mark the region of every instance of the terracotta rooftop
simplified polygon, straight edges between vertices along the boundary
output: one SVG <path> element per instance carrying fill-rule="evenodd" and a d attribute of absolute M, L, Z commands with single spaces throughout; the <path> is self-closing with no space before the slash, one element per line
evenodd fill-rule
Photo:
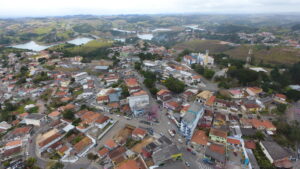
<path fill-rule="evenodd" d="M 210 150 L 217 153 L 221 154 L 225 154 L 225 147 L 221 145 L 215 144 L 211 144 L 209 147 Z"/>
<path fill-rule="evenodd" d="M 256 94 L 258 94 L 262 92 L 263 90 L 261 88 L 257 87 L 248 87 L 247 89 L 251 91 Z"/>
<path fill-rule="evenodd" d="M 56 139 L 62 136 L 60 133 L 56 133 L 47 138 L 38 143 L 39 146 L 42 147 L 43 147 L 51 142 Z"/>
<path fill-rule="evenodd" d="M 157 95 L 162 95 L 172 93 L 170 91 L 165 89 L 161 89 L 158 93 L 157 91 Z"/>
<path fill-rule="evenodd" d="M 57 151 L 62 154 L 64 154 L 66 150 L 67 151 L 69 149 L 68 146 L 64 145 L 65 146 L 60 147 Z"/>
<path fill-rule="evenodd" d="M 227 132 L 214 128 L 211 128 L 210 130 L 210 134 L 212 134 L 212 135 L 224 138 L 228 137 L 227 136 Z"/>
<path fill-rule="evenodd" d="M 98 153 L 101 157 L 102 156 L 106 155 L 109 151 L 109 149 L 108 149 L 104 147 L 104 149 L 103 147 L 100 151 L 99 149 Z"/>
<path fill-rule="evenodd" d="M 217 96 L 211 96 L 206 103 L 206 105 L 211 106 L 214 104 L 216 97 Z"/>
<path fill-rule="evenodd" d="M 254 141 L 245 141 L 245 147 L 249 149 L 256 149 L 256 145 Z"/>
<path fill-rule="evenodd" d="M 50 117 L 56 117 L 60 115 L 61 113 L 58 111 L 54 111 L 49 114 L 47 115 Z"/>
<path fill-rule="evenodd" d="M 5 144 L 7 145 L 4 146 L 8 147 L 20 145 L 22 144 L 22 140 L 13 140 L 15 141 L 11 141 Z"/>
<path fill-rule="evenodd" d="M 147 92 L 143 90 L 141 90 L 132 94 L 135 96 L 146 95 L 147 95 Z"/>
<path fill-rule="evenodd" d="M 28 127 L 23 127 L 14 129 L 11 134 L 17 135 L 20 134 L 24 134 L 29 133 L 32 128 L 33 127 L 26 126 Z"/>
<path fill-rule="evenodd" d="M 110 119 L 108 116 L 105 116 L 103 115 L 99 117 L 95 122 L 96 122 L 100 124 L 104 123 L 105 122 Z"/>
<path fill-rule="evenodd" d="M 26 112 L 18 115 L 20 118 L 23 118 L 29 115 L 30 114 Z"/>
<path fill-rule="evenodd" d="M 242 144 L 241 143 L 240 140 L 231 138 L 227 138 L 227 143 L 238 145 Z"/>
<path fill-rule="evenodd" d="M 191 143 L 192 142 L 199 144 L 204 145 L 206 146 L 208 142 L 208 137 L 207 137 L 205 132 L 202 130 L 196 130 L 193 135 L 191 139 Z"/>
<path fill-rule="evenodd" d="M 129 78 L 124 80 L 126 85 L 129 87 L 132 87 L 139 86 L 139 84 L 136 78 Z"/>
<path fill-rule="evenodd" d="M 283 94 L 277 94 L 274 96 L 282 99 L 286 99 L 286 96 Z"/>
<path fill-rule="evenodd" d="M 147 131 L 143 129 L 139 128 L 135 128 L 132 133 L 132 135 L 141 135 L 142 136 L 146 135 Z"/>
<path fill-rule="evenodd" d="M 110 139 L 106 141 L 105 144 L 107 147 L 112 149 L 113 148 L 117 147 L 117 145 L 114 140 Z"/>
<path fill-rule="evenodd" d="M 139 165 L 135 160 L 131 159 L 129 160 L 128 160 L 120 164 L 117 168 L 118 169 L 140 169 Z"/>
<path fill-rule="evenodd" d="M 88 137 L 84 137 L 83 139 L 74 145 L 74 147 L 75 151 L 79 153 L 80 152 L 83 150 L 92 143 L 92 140 Z"/>
<path fill-rule="evenodd" d="M 102 101 L 109 100 L 109 96 L 99 96 L 98 98 L 97 96 L 97 101 Z"/>

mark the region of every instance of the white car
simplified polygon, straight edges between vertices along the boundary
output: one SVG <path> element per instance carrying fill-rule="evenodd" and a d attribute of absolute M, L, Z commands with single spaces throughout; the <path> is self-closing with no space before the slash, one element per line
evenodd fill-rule
<path fill-rule="evenodd" d="M 175 136 L 174 132 L 172 130 L 168 130 L 169 134 L 173 137 Z"/>

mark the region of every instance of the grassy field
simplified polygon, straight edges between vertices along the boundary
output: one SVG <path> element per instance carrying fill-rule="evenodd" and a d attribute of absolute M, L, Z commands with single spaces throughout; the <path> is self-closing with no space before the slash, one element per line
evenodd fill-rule
<path fill-rule="evenodd" d="M 224 44 L 221 43 L 221 41 L 213 40 L 193 40 L 191 41 L 185 42 L 175 45 L 175 48 L 180 49 L 189 49 L 196 52 L 203 52 L 207 49 L 209 50 L 210 54 L 217 53 L 224 53 L 229 55 L 233 58 L 244 60 L 246 59 L 250 46 L 248 45 L 243 45 L 236 47 L 232 47 L 228 45 Z M 262 61 L 264 62 L 262 63 L 275 64 L 292 64 L 296 62 L 300 61 L 300 49 L 291 48 L 289 47 L 278 46 L 276 47 L 272 47 L 268 48 L 264 47 L 263 48 L 259 47 L 253 47 L 253 55 L 254 61 L 258 63 Z"/>
<path fill-rule="evenodd" d="M 219 53 L 224 52 L 231 49 L 232 47 L 219 43 L 222 41 L 212 40 L 193 40 L 185 42 L 175 45 L 175 48 L 182 49 L 189 49 L 196 52 L 204 52 L 205 50 L 209 50 L 211 54 L 212 53 Z"/>
<path fill-rule="evenodd" d="M 113 42 L 101 40 L 93 40 L 91 41 L 86 44 L 73 47 L 68 49 L 69 52 L 74 53 L 78 53 L 82 52 L 86 53 L 91 52 L 99 48 L 104 47 L 111 46 Z"/>
<path fill-rule="evenodd" d="M 253 57 L 255 62 L 258 62 L 263 61 L 264 63 L 277 64 L 292 64 L 296 62 L 300 61 L 300 50 L 286 47 L 273 47 L 268 50 L 269 49 L 258 49 L 254 48 L 253 53 Z M 227 54 L 228 54 L 234 58 L 243 59 L 245 59 L 248 54 L 249 48 L 249 46 L 240 46 L 240 47 L 223 52 Z"/>

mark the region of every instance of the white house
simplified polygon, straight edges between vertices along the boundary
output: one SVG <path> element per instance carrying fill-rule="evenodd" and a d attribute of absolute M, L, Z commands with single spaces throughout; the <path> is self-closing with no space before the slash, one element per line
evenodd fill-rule
<path fill-rule="evenodd" d="M 133 93 L 133 95 L 129 97 L 128 98 L 129 105 L 131 109 L 135 116 L 137 116 L 143 113 L 144 113 L 144 109 L 149 105 L 149 98 L 148 94 L 144 91 L 138 91 L 140 92 Z"/>
<path fill-rule="evenodd" d="M 46 121 L 46 116 L 41 114 L 30 114 L 24 118 L 25 123 L 28 125 L 41 126 L 42 123 Z"/>

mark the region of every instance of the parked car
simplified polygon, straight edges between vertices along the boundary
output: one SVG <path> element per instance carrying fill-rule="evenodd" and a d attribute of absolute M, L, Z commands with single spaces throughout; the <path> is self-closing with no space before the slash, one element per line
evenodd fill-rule
<path fill-rule="evenodd" d="M 185 165 L 188 167 L 190 167 L 190 165 L 186 160 Z"/>
<path fill-rule="evenodd" d="M 174 132 L 172 130 L 168 130 L 169 134 L 173 137 L 175 136 Z"/>

